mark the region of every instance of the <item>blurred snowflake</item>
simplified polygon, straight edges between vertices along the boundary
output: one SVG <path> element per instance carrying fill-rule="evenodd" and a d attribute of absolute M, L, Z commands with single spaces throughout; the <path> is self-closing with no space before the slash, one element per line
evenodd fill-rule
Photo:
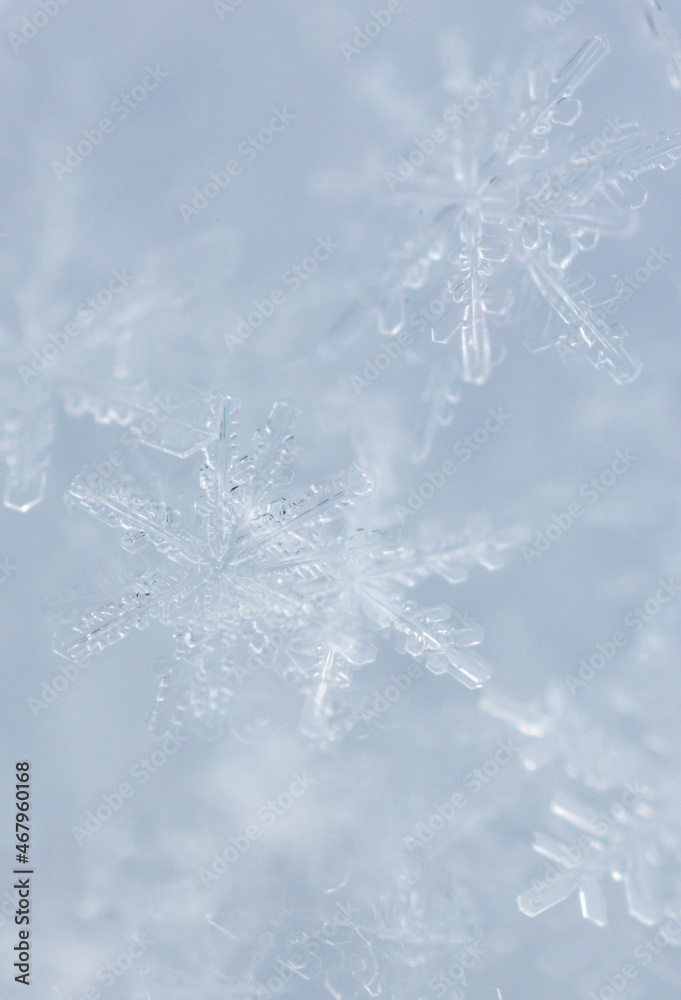
<path fill-rule="evenodd" d="M 74 416 L 89 415 L 102 424 L 115 423 L 128 429 L 138 443 L 152 443 L 162 422 L 168 434 L 169 405 L 149 388 L 147 375 L 151 370 L 167 384 L 176 384 L 186 378 L 190 370 L 186 357 L 202 357 L 194 336 L 189 350 L 179 348 L 179 334 L 191 323 L 204 331 L 204 346 L 220 342 L 208 319 L 226 280 L 234 273 L 238 252 L 237 234 L 221 227 L 209 229 L 193 239 L 147 253 L 136 274 L 126 267 L 114 268 L 96 291 L 94 275 L 87 279 L 78 274 L 77 286 L 89 279 L 94 293 L 74 307 L 67 305 L 72 289 L 66 279 L 60 284 L 52 275 L 66 273 L 71 280 L 84 266 L 50 244 L 50 229 L 46 226 L 44 258 L 36 262 L 27 279 L 28 263 L 11 259 L 10 247 L 3 259 L 6 287 L 0 287 L 0 345 L 6 358 L 1 374 L 0 450 L 8 469 L 4 493 L 4 505 L 24 513 L 37 505 L 44 496 L 60 410 Z"/>
<path fill-rule="evenodd" d="M 531 703 L 521 703 L 496 690 L 486 691 L 479 701 L 481 710 L 510 724 L 520 733 L 531 738 L 522 748 L 519 758 L 528 771 L 538 770 L 558 760 L 567 776 L 581 779 L 587 787 L 603 792 L 620 784 L 644 778 L 648 760 L 632 742 L 616 739 L 602 727 L 592 723 L 587 714 L 560 686 L 554 684 L 548 686 L 544 706 L 537 699 Z"/>
<path fill-rule="evenodd" d="M 242 982 L 242 996 L 256 1000 L 265 985 L 274 992 L 287 989 L 297 996 L 318 996 L 322 984 L 332 997 L 353 997 L 389 995 L 397 1000 L 407 1000 L 424 992 L 434 975 L 459 1000 L 464 996 L 465 971 L 476 954 L 481 934 L 478 912 L 467 891 L 459 886 L 446 868 L 439 863 L 424 871 L 410 872 L 401 863 L 392 874 L 351 873 L 341 888 L 326 894 L 310 893 L 295 907 L 287 908 L 268 921 L 268 933 L 259 935 L 258 946 L 249 949 L 255 960 Z"/>
<path fill-rule="evenodd" d="M 590 361 L 598 368 L 605 367 L 616 382 L 625 383 L 637 377 L 640 365 L 625 347 L 626 331 L 600 308 L 614 300 L 597 296 L 589 274 L 566 275 L 579 253 L 593 249 L 601 237 L 631 234 L 636 212 L 648 197 L 639 176 L 653 168 L 669 169 L 681 155 L 681 136 L 661 136 L 648 145 L 640 126 L 608 120 L 597 135 L 579 136 L 571 130 L 583 113 L 576 93 L 609 51 L 608 40 L 595 34 L 559 69 L 544 61 L 502 89 L 493 74 L 481 81 L 465 71 L 451 72 L 445 82 L 457 101 L 446 107 L 440 123 L 384 175 L 398 205 L 405 206 L 419 234 L 407 240 L 360 307 L 376 310 L 381 334 L 417 336 L 408 353 L 432 366 L 432 376 L 423 398 L 430 412 L 424 431 L 428 438 L 438 424 L 449 423 L 460 381 L 482 385 L 505 353 L 496 335 L 501 326 L 522 325 L 531 352 L 553 345 L 583 346 Z M 424 337 L 451 349 L 434 364 L 423 350 Z M 357 323 L 359 307 L 355 306 L 336 324 L 335 337 Z"/>
<path fill-rule="evenodd" d="M 665 786 L 656 789 L 637 783 L 621 787 L 618 800 L 598 808 L 564 791 L 556 793 L 551 800 L 551 834 L 540 831 L 535 834 L 534 849 L 552 862 L 545 872 L 543 879 L 517 899 L 520 910 L 530 916 L 535 916 L 566 899 L 578 890 L 583 917 L 601 927 L 608 923 L 608 901 L 604 880 L 608 878 L 624 885 L 627 913 L 643 925 L 652 926 L 681 912 L 681 813 L 677 788 L 667 781 Z M 681 925 L 677 925 L 677 937 L 670 942 L 681 948 Z"/>
<path fill-rule="evenodd" d="M 644 0 L 643 7 L 644 15 L 649 28 L 657 44 L 663 52 L 667 61 L 666 68 L 669 81 L 674 90 L 681 90 L 681 42 L 678 31 L 666 12 L 666 3 L 664 7 L 659 0 Z"/>
<path fill-rule="evenodd" d="M 608 904 L 603 882 L 607 877 L 624 883 L 627 911 L 635 920 L 653 926 L 681 905 L 681 807 L 675 778 L 677 763 L 668 757 L 667 745 L 648 736 L 644 741 L 623 738 L 604 726 L 590 723 L 587 713 L 556 686 L 548 689 L 545 706 L 519 703 L 498 692 L 487 692 L 479 699 L 482 710 L 511 724 L 529 739 L 519 755 L 526 769 L 533 772 L 559 760 L 566 775 L 583 786 L 578 795 L 562 790 L 553 794 L 550 807 L 553 817 L 551 833 L 536 833 L 534 849 L 555 863 L 533 887 L 518 898 L 521 911 L 534 917 L 579 890 L 583 917 L 602 927 L 608 922 Z M 580 832 L 575 844 L 569 836 L 576 830 Z M 547 774 L 548 780 L 555 781 L 555 770 Z"/>

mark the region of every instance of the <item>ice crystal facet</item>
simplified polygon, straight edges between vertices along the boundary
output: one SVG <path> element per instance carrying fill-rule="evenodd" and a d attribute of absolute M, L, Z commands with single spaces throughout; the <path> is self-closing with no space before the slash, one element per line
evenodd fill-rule
<path fill-rule="evenodd" d="M 291 432 L 296 415 L 288 404 L 275 404 L 265 429 L 256 433 L 252 455 L 242 454 L 237 442 L 237 408 L 228 397 L 211 397 L 209 421 L 195 432 L 204 434 L 198 492 L 188 514 L 124 481 L 83 474 L 75 478 L 67 500 L 122 533 L 122 548 L 133 554 L 149 546 L 168 561 L 153 559 L 124 595 L 120 592 L 95 610 L 82 614 L 73 627 L 57 639 L 55 649 L 77 662 L 157 620 L 175 628 L 175 660 L 163 667 L 158 717 L 174 706 L 175 712 L 164 724 L 177 724 L 185 714 L 206 720 L 224 715 L 235 685 L 248 671 L 267 664 L 301 688 L 307 699 L 303 727 L 309 734 L 331 739 L 339 692 L 350 685 L 353 672 L 375 659 L 374 632 L 393 632 L 399 651 L 422 660 L 434 674 L 448 673 L 470 688 L 478 687 L 490 676 L 486 664 L 471 647 L 480 641 L 479 631 L 452 624 L 447 606 L 423 607 L 405 598 L 407 590 L 431 575 L 459 583 L 474 564 L 496 570 L 515 535 L 491 536 L 485 524 L 474 522 L 464 534 L 448 536 L 427 531 L 412 545 L 393 532 L 372 532 L 351 525 L 347 509 L 370 488 L 367 477 L 358 467 L 314 485 L 298 500 L 285 499 L 280 491 L 290 480 L 295 449 Z"/>

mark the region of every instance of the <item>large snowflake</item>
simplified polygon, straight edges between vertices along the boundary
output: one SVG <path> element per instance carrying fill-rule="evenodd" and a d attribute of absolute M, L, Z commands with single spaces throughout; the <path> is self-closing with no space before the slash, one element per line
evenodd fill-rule
<path fill-rule="evenodd" d="M 434 674 L 448 673 L 472 689 L 481 685 L 489 675 L 488 667 L 470 647 L 480 642 L 480 631 L 451 623 L 446 605 L 425 608 L 405 599 L 405 592 L 427 576 L 438 575 L 450 582 L 460 582 L 475 563 L 496 569 L 503 563 L 503 550 L 517 540 L 514 532 L 491 536 L 483 523 L 476 522 L 460 536 L 424 531 L 416 543 L 410 545 L 393 532 L 369 532 L 350 524 L 349 507 L 370 489 L 367 477 L 358 467 L 314 485 L 299 500 L 284 499 L 280 490 L 291 478 L 293 410 L 286 404 L 275 404 L 265 429 L 255 433 L 253 455 L 243 455 L 237 443 L 237 408 L 228 397 L 212 397 L 196 500 L 187 517 L 166 502 L 121 482 L 92 473 L 76 477 L 68 496 L 71 503 L 123 532 L 122 546 L 132 553 L 150 545 L 168 560 L 165 565 L 150 561 L 144 573 L 96 609 L 83 614 L 76 625 L 58 638 L 55 649 L 77 662 L 157 620 L 175 627 L 175 660 L 161 681 L 160 710 L 173 703 L 177 710 L 169 723 L 178 723 L 186 713 L 206 720 L 223 714 L 242 671 L 267 664 L 299 685 L 308 700 L 303 723 L 307 732 L 331 737 L 339 692 L 350 685 L 353 672 L 376 659 L 373 632 L 395 632 L 399 651 L 421 659 Z"/>
<path fill-rule="evenodd" d="M 377 310 L 380 331 L 389 337 L 407 332 L 416 338 L 410 353 L 421 357 L 426 339 L 450 348 L 435 364 L 424 398 L 431 410 L 431 427 L 448 421 L 460 381 L 482 385 L 505 353 L 497 332 L 502 325 L 523 326 L 527 346 L 533 351 L 560 344 L 570 351 L 580 345 L 596 368 L 604 367 L 618 384 L 635 379 L 641 366 L 625 345 L 626 331 L 612 319 L 612 297 L 597 294 L 590 274 L 567 272 L 580 253 L 594 248 L 602 236 L 628 235 L 647 194 L 640 175 L 657 167 L 668 169 L 681 155 L 681 136 L 660 136 L 649 145 L 639 125 L 608 120 L 596 135 L 578 135 L 573 128 L 583 113 L 576 93 L 609 51 L 608 39 L 593 35 L 562 67 L 543 63 L 530 69 L 522 86 L 456 79 L 457 103 L 446 107 L 441 123 L 385 174 L 398 205 L 403 204 L 420 229 L 394 255 L 391 265 L 363 301 Z M 347 315 L 355 321 L 356 309 Z"/>

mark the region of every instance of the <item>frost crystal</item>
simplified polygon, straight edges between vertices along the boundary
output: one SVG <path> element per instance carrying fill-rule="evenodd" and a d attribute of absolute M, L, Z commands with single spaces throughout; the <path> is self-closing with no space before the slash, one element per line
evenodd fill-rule
<path fill-rule="evenodd" d="M 125 267 L 114 270 L 114 280 L 100 289 L 98 295 L 67 309 L 65 289 L 53 287 L 53 274 L 78 270 L 77 261 L 51 258 L 33 263 L 40 276 L 27 279 L 20 266 L 8 254 L 3 260 L 6 287 L 0 287 L 0 345 L 6 360 L 0 375 L 0 452 L 7 466 L 3 503 L 11 509 L 27 512 L 43 500 L 60 410 L 73 416 L 90 415 L 99 423 L 115 423 L 127 428 L 130 451 L 143 442 L 183 456 L 201 443 L 185 435 L 188 413 L 171 415 L 166 394 L 154 394 L 149 387 L 145 372 L 171 367 L 163 383 L 176 385 L 188 370 L 181 350 L 169 350 L 169 330 L 176 334 L 178 324 L 201 320 L 234 266 L 237 248 L 234 232 L 218 227 L 175 247 L 150 253 L 135 275 Z M 63 233 L 46 227 L 45 244 L 62 247 Z M 155 336 L 163 337 L 163 363 L 152 352 Z M 170 279 L 168 272 L 175 268 L 182 277 Z M 184 396 L 182 403 L 185 411 L 193 405 Z M 165 359 L 179 357 L 177 368 Z M 144 323 L 145 337 L 135 336 Z M 134 370 L 144 371 L 145 375 L 137 378 Z"/>
<path fill-rule="evenodd" d="M 568 695 L 557 686 L 550 686 L 547 692 L 545 708 L 536 702 L 529 704 L 519 702 L 497 691 L 487 691 L 479 700 L 480 708 L 493 716 L 509 723 L 520 733 L 529 737 L 520 754 L 520 759 L 527 770 L 534 771 L 542 768 L 556 760 L 561 760 L 565 774 L 572 778 L 580 778 L 589 788 L 604 791 L 644 775 L 642 757 L 629 743 L 618 741 L 600 727 L 593 725 Z"/>
<path fill-rule="evenodd" d="M 670 802 L 678 803 L 678 796 L 667 786 L 659 793 L 637 782 L 621 788 L 619 798 L 599 809 L 565 792 L 554 794 L 550 807 L 554 818 L 551 835 L 541 831 L 535 834 L 534 849 L 559 867 L 549 866 L 542 880 L 518 898 L 519 909 L 530 916 L 535 916 L 562 901 L 578 890 L 583 917 L 600 927 L 608 924 L 608 901 L 604 881 L 607 877 L 624 885 L 627 913 L 638 922 L 651 926 L 678 911 L 681 904 L 681 887 L 678 883 L 678 867 L 681 860 L 681 830 L 677 806 L 673 818 L 669 814 Z M 674 943 L 681 947 L 681 935 Z"/>
<path fill-rule="evenodd" d="M 678 879 L 681 856 L 681 817 L 678 792 L 655 755 L 601 727 L 590 724 L 587 717 L 557 688 L 550 688 L 545 709 L 537 704 L 522 704 L 496 692 L 486 692 L 480 699 L 481 709 L 511 724 L 529 739 L 519 755 L 525 767 L 532 772 L 561 758 L 566 775 L 583 785 L 583 791 L 556 791 L 551 801 L 552 824 L 550 832 L 535 833 L 534 849 L 552 862 L 540 880 L 518 898 L 519 909 L 533 917 L 564 900 L 578 890 L 583 918 L 603 927 L 608 921 L 608 899 L 604 879 L 623 881 L 628 915 L 649 926 L 658 923 L 681 903 L 681 884 Z"/>
<path fill-rule="evenodd" d="M 484 522 L 473 522 L 463 535 L 445 535 L 427 529 L 412 546 L 392 532 L 378 533 L 352 527 L 347 509 L 369 489 L 368 479 L 358 467 L 314 485 L 296 502 L 281 496 L 280 488 L 290 481 L 294 449 L 292 429 L 296 413 L 286 404 L 275 404 L 265 429 L 255 434 L 253 456 L 243 455 L 237 444 L 237 408 L 228 397 L 211 397 L 207 425 L 195 431 L 204 437 L 197 498 L 188 517 L 164 500 L 145 493 L 126 482 L 91 474 L 76 477 L 67 499 L 110 526 L 123 530 L 122 547 L 132 554 L 150 545 L 168 559 L 165 565 L 153 559 L 125 593 L 111 594 L 106 603 L 84 614 L 54 647 L 76 663 L 156 620 L 175 628 L 175 658 L 171 665 L 163 665 L 157 718 L 176 707 L 163 726 L 179 724 L 185 714 L 208 721 L 224 715 L 235 684 L 265 664 L 296 684 L 306 696 L 303 727 L 308 734 L 332 740 L 339 692 L 350 685 L 353 672 L 376 659 L 377 650 L 371 639 L 377 630 L 395 633 L 398 651 L 422 660 L 434 674 L 448 673 L 470 688 L 478 687 L 490 676 L 486 664 L 470 647 L 480 642 L 479 630 L 453 625 L 447 606 L 424 607 L 405 599 L 405 591 L 433 574 L 460 583 L 476 563 L 496 570 L 503 562 L 503 550 L 513 543 L 514 533 L 491 537 Z"/>
<path fill-rule="evenodd" d="M 339 889 L 330 890 L 323 896 L 297 888 L 295 905 L 268 910 L 269 920 L 257 935 L 251 931 L 228 897 L 221 900 L 210 923 L 231 938 L 243 937 L 239 956 L 229 964 L 231 968 L 241 967 L 239 998 L 255 1000 L 281 981 L 289 984 L 290 995 L 353 998 L 383 995 L 405 1000 L 420 994 L 434 977 L 459 1000 L 465 995 L 459 988 L 465 980 L 465 970 L 482 957 L 480 918 L 469 894 L 444 866 L 438 865 L 407 878 L 403 867 L 396 874 L 377 877 L 374 872 L 353 872 Z M 238 945 L 225 939 L 225 946 L 237 952 Z M 243 968 L 243 956 L 248 955 L 248 968 Z M 223 919 L 230 930 L 221 927 Z"/>
<path fill-rule="evenodd" d="M 427 222 L 425 228 L 404 245 L 367 299 L 378 311 L 380 332 L 391 337 L 406 329 L 451 348 L 446 358 L 438 361 L 426 394 L 435 422 L 443 422 L 457 396 L 456 380 L 481 385 L 505 352 L 497 343 L 497 329 L 521 319 L 530 351 L 556 344 L 585 345 L 588 358 L 597 368 L 605 367 L 616 382 L 624 383 L 636 378 L 640 365 L 623 345 L 627 332 L 618 324 L 609 323 L 585 294 L 594 283 L 588 276 L 568 279 L 566 271 L 580 253 L 594 248 L 601 237 L 629 234 L 636 211 L 647 199 L 640 177 L 646 170 L 671 167 L 681 155 L 681 136 L 661 136 L 648 146 L 640 126 L 609 120 L 595 136 L 578 136 L 571 131 L 583 113 L 577 92 L 610 50 L 607 39 L 595 34 L 558 70 L 545 63 L 530 69 L 521 102 L 511 93 L 500 95 L 498 82 L 484 83 L 493 93 L 480 101 L 460 135 L 461 115 L 456 106 L 445 109 L 440 145 L 434 138 L 420 143 L 409 159 L 402 157 L 398 171 L 384 174 L 396 197 Z M 503 101 L 507 104 L 504 126 L 496 132 L 492 124 Z M 533 299 L 550 316 L 546 322 L 527 312 Z M 473 81 L 462 81 L 457 90 L 474 92 Z"/>

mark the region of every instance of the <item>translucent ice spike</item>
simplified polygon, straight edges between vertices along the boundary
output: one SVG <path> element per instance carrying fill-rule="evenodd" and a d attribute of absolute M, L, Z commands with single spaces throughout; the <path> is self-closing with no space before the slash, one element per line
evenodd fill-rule
<path fill-rule="evenodd" d="M 455 357 L 444 356 L 438 364 L 434 365 L 420 401 L 413 411 L 414 439 L 413 460 L 420 463 L 430 452 L 436 432 L 442 427 L 451 424 L 455 411 L 455 404 L 460 400 L 459 369 Z"/>
<path fill-rule="evenodd" d="M 576 328 L 587 346 L 589 359 L 596 368 L 606 367 L 613 380 L 620 385 L 636 380 L 641 370 L 640 362 L 630 354 L 623 345 L 623 340 L 629 335 L 620 324 L 609 327 L 588 301 L 579 284 L 568 285 L 561 283 L 559 276 L 537 259 L 529 263 L 530 274 L 536 286 L 549 305 L 568 327 Z"/>
<path fill-rule="evenodd" d="M 256 447 L 255 454 L 255 464 L 256 468 L 253 486 L 256 497 L 267 487 L 285 485 L 289 483 L 292 476 L 291 463 L 296 453 L 293 430 L 300 413 L 286 403 L 277 403 L 273 408 L 264 429 L 256 432 L 254 439 Z"/>
<path fill-rule="evenodd" d="M 100 478 L 92 485 L 93 476 L 79 475 L 74 481 L 67 495 L 70 504 L 79 506 L 107 525 L 123 530 L 122 545 L 129 551 L 137 551 L 149 542 L 170 559 L 185 565 L 197 564 L 208 561 L 208 550 L 205 542 L 181 528 L 179 524 L 179 513 L 168 505 L 134 490 L 121 483 Z"/>
<path fill-rule="evenodd" d="M 645 0 L 644 6 L 646 19 L 653 35 L 658 43 L 668 57 L 667 72 L 671 86 L 676 90 L 681 89 L 681 43 L 678 32 L 663 9 L 660 0 Z"/>
<path fill-rule="evenodd" d="M 482 657 L 469 649 L 460 649 L 450 646 L 446 651 L 429 654 L 426 659 L 426 664 L 429 670 L 434 673 L 448 673 L 469 689 L 478 689 L 491 677 L 491 669 Z"/>
<path fill-rule="evenodd" d="M 653 926 L 661 920 L 663 915 L 662 901 L 656 895 L 653 886 L 650 865 L 646 862 L 643 843 L 638 843 L 627 860 L 624 881 L 628 913 L 635 919 L 647 926 Z"/>
<path fill-rule="evenodd" d="M 582 915 L 585 919 L 600 927 L 606 926 L 608 922 L 608 909 L 600 878 L 588 875 L 583 875 L 580 883 L 579 896 Z"/>
<path fill-rule="evenodd" d="M 561 89 L 553 96 L 550 108 L 557 107 L 561 101 L 571 97 L 598 64 L 609 52 L 609 42 L 605 36 L 595 35 L 588 39 L 578 51 L 555 76 L 555 80 Z"/>
<path fill-rule="evenodd" d="M 0 431 L 0 453 L 3 453 L 8 468 L 4 494 L 4 506 L 22 512 L 28 512 L 44 498 L 50 455 L 49 451 L 55 436 L 55 417 L 52 407 L 46 402 L 36 404 L 35 410 L 24 413 L 15 412 L 5 422 Z"/>
<path fill-rule="evenodd" d="M 595 836 L 599 836 L 599 829 L 602 834 L 602 820 L 599 824 L 599 816 L 598 812 L 564 792 L 560 792 L 552 799 L 550 808 L 554 814 L 566 820 L 574 826 Z"/>
<path fill-rule="evenodd" d="M 133 583 L 123 597 L 103 604 L 82 618 L 69 630 L 56 635 L 53 644 L 54 651 L 75 662 L 81 662 L 125 637 L 134 629 L 144 630 L 155 620 L 168 621 L 172 608 L 185 602 L 197 590 L 197 579 L 188 577 L 176 580 L 151 574 Z"/>
<path fill-rule="evenodd" d="M 435 674 L 448 673 L 469 688 L 479 688 L 491 675 L 490 669 L 483 659 L 468 649 L 463 648 L 467 637 L 448 623 L 449 610 L 446 606 L 424 609 L 412 603 L 398 602 L 370 586 L 358 586 L 368 611 L 380 627 L 392 627 L 399 635 L 398 650 L 414 657 L 424 656 L 427 668 Z"/>
<path fill-rule="evenodd" d="M 400 284 L 392 289 L 381 302 L 378 307 L 378 324 L 381 334 L 390 336 L 395 335 L 401 331 L 404 325 L 405 315 L 404 290 Z"/>
<path fill-rule="evenodd" d="M 577 883 L 572 876 L 566 874 L 551 884 L 543 883 L 516 897 L 519 910 L 527 916 L 535 917 L 568 898 L 577 890 Z"/>
<path fill-rule="evenodd" d="M 553 75 L 549 83 L 542 88 L 543 74 L 533 74 L 531 80 L 531 97 L 534 102 L 531 108 L 524 112 L 521 120 L 520 133 L 506 162 L 511 163 L 522 157 L 539 157 L 547 150 L 546 136 L 552 131 L 554 125 L 572 126 L 580 116 L 582 109 L 581 102 L 573 97 L 579 87 L 609 51 L 609 43 L 604 36 L 595 35 L 587 40 L 563 68 Z"/>
<path fill-rule="evenodd" d="M 475 268 L 472 266 L 467 277 L 466 300 L 464 315 L 460 328 L 461 376 L 464 382 L 481 385 L 486 381 L 490 373 L 490 362 L 491 356 L 489 332 L 480 292 L 480 278 Z M 461 295 L 462 285 L 453 294 Z"/>
<path fill-rule="evenodd" d="M 468 215 L 462 222 L 461 231 L 462 246 L 458 261 L 460 275 L 450 280 L 449 287 L 453 301 L 463 306 L 463 314 L 458 326 L 448 312 L 433 329 L 432 334 L 434 342 L 447 343 L 455 333 L 459 340 L 461 378 L 466 382 L 479 385 L 485 383 L 491 372 L 491 350 L 488 315 L 493 314 L 502 315 L 507 312 L 513 301 L 510 292 L 493 293 L 490 287 L 490 280 L 493 276 L 495 263 L 504 263 L 510 255 L 510 242 L 506 238 L 489 236 L 483 232 L 480 221 Z"/>
<path fill-rule="evenodd" d="M 493 716 L 511 724 L 517 731 L 532 737 L 543 737 L 553 729 L 553 721 L 547 716 L 543 714 L 538 705 L 529 705 L 515 700 L 495 690 L 488 690 L 479 698 L 479 707 L 484 711 Z"/>
<path fill-rule="evenodd" d="M 623 163 L 619 171 L 621 176 L 633 179 L 643 173 L 653 169 L 667 170 L 672 168 L 681 157 L 681 134 L 677 133 L 670 136 L 663 134 L 651 145 L 642 149 L 639 153 L 632 156 L 630 160 Z"/>

